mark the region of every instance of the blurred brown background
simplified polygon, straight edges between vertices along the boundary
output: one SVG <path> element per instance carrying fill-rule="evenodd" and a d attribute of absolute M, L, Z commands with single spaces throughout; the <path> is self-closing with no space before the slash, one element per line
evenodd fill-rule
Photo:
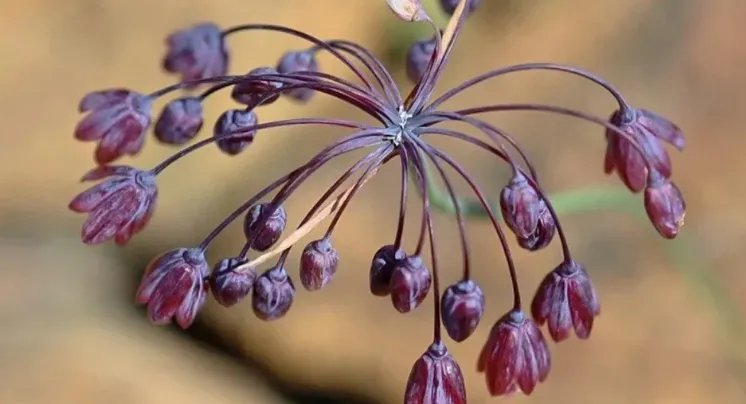
<path fill-rule="evenodd" d="M 287 318 L 268 324 L 254 319 L 248 302 L 226 311 L 210 301 L 189 333 L 148 325 L 143 312 L 132 305 L 133 292 L 144 264 L 157 253 L 178 246 L 195 244 L 235 206 L 273 178 L 309 156 L 343 131 L 298 129 L 270 131 L 239 157 L 231 158 L 207 149 L 179 163 L 160 178 L 161 199 L 158 213 L 148 229 L 125 248 L 83 246 L 77 239 L 83 218 L 66 211 L 68 200 L 83 188 L 76 180 L 92 166 L 92 146 L 72 140 L 78 99 L 89 90 L 126 85 L 146 92 L 173 82 L 158 69 L 166 33 L 201 20 L 214 20 L 224 27 L 244 22 L 269 22 L 292 26 L 325 38 L 345 38 L 361 42 L 382 56 L 403 84 L 402 54 L 408 43 L 427 30 L 397 21 L 379 0 L 163 0 L 156 2 L 141 0 L 6 0 L 0 7 L 0 109 L 4 127 L 0 157 L 0 255 L 0 403 L 400 403 L 410 366 L 427 346 L 431 331 L 431 299 L 411 315 L 398 315 L 387 301 L 367 294 L 367 266 L 374 249 L 393 238 L 398 190 L 398 168 L 385 169 L 360 195 L 341 224 L 335 241 L 343 260 L 338 276 L 326 290 L 312 295 L 301 290 Z M 703 261 L 706 279 L 685 278 L 665 253 L 668 244 L 647 225 L 624 213 L 591 213 L 564 218 L 577 259 L 585 262 L 597 285 L 604 310 L 589 341 L 553 345 L 553 372 L 531 398 L 513 397 L 515 403 L 746 403 L 743 342 L 733 340 L 746 311 L 742 251 L 746 241 L 743 116 L 746 109 L 746 27 L 746 2 L 735 0 L 548 0 L 542 2 L 487 0 L 470 20 L 441 83 L 442 89 L 495 66 L 528 61 L 553 61 L 582 66 L 611 80 L 637 105 L 665 114 L 684 128 L 689 141 L 685 153 L 672 152 L 676 179 L 688 198 L 687 251 Z M 492 117 L 524 142 L 551 190 L 622 184 L 601 172 L 604 144 L 599 127 L 531 113 Z M 464 369 L 471 403 L 490 403 L 482 378 L 474 369 L 477 355 L 493 321 L 508 307 L 510 297 L 503 259 L 487 223 L 469 222 L 478 279 L 488 295 L 488 307 L 481 327 L 467 343 L 449 345 Z M 457 98 L 450 107 L 511 100 L 562 103 L 606 116 L 614 104 L 604 92 L 579 80 L 551 73 L 531 73 L 493 81 Z M 230 40 L 234 72 L 274 62 L 284 50 L 304 45 L 280 34 L 240 34 Z M 348 108 L 320 96 L 304 108 L 283 100 L 259 113 L 263 121 L 299 116 L 360 116 Z M 455 143 L 446 145 L 494 195 L 505 180 L 505 170 L 492 159 Z M 293 226 L 349 158 L 328 167 L 287 204 Z M 558 246 L 534 256 L 517 252 L 526 296 L 559 258 Z M 241 249 L 240 231 L 236 225 L 221 239 L 210 256 L 220 258 Z M 174 151 L 150 141 L 134 164 L 146 168 Z M 458 278 L 458 249 L 442 249 L 445 283 Z M 451 219 L 441 216 L 438 221 L 441 247 L 457 236 Z M 227 95 L 207 103 L 210 120 L 231 105 Z M 711 304 L 725 299 L 726 292 L 737 305 L 727 315 Z M 350 77 L 337 63 L 323 57 L 324 70 Z M 707 281 L 729 286 L 708 300 Z"/>

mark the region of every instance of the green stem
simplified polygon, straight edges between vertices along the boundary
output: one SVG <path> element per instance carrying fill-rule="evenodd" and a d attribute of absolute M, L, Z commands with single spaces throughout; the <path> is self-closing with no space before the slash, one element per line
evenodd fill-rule
<path fill-rule="evenodd" d="M 724 337 L 727 341 L 726 346 L 730 346 L 726 353 L 735 370 L 746 380 L 746 330 L 739 308 L 726 289 L 707 268 L 707 264 L 697 252 L 696 241 L 689 234 L 679 234 L 676 240 L 667 242 L 666 252 L 676 271 L 689 283 L 689 287 L 701 294 L 709 303 L 714 316 L 717 317 Z M 620 210 L 625 211 L 642 220 L 648 222 L 640 201 L 624 189 L 608 188 L 593 188 L 559 192 L 550 196 L 553 205 L 558 214 L 568 214 Z M 427 190 L 429 194 L 431 206 L 438 210 L 451 214 L 455 214 L 455 206 L 448 195 L 435 183 L 433 175 L 428 175 Z M 458 202 L 462 207 L 465 217 L 486 218 L 487 214 L 483 207 L 475 200 L 470 198 L 459 198 Z M 430 170 L 429 166 L 425 163 L 425 169 Z M 498 214 L 501 209 L 494 209 Z"/>

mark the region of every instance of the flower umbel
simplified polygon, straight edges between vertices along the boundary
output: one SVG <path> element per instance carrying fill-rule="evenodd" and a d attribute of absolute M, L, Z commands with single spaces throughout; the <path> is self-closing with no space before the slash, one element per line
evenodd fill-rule
<path fill-rule="evenodd" d="M 383 62 L 364 46 L 344 39 L 324 40 L 289 27 L 269 24 L 246 24 L 223 30 L 213 23 L 199 24 L 169 35 L 162 67 L 181 78 L 180 82 L 148 94 L 122 89 L 95 91 L 82 98 L 79 109 L 89 113 L 74 130 L 78 140 L 99 142 L 94 157 L 99 166 L 84 176 L 83 180 L 103 180 L 71 200 L 69 209 L 90 214 L 82 229 L 82 241 L 90 245 L 112 240 L 123 245 L 148 224 L 157 199 L 156 177 L 175 163 L 212 144 L 229 156 L 244 154 L 271 129 L 292 126 L 343 127 L 351 133 L 331 143 L 246 200 L 214 228 L 196 247 L 178 248 L 159 256 L 146 268 L 135 301 L 148 306 L 149 319 L 161 325 L 174 318 L 183 329 L 192 325 L 210 290 L 219 304 L 229 307 L 250 296 L 254 315 L 266 321 L 279 319 L 289 313 L 296 294 L 293 271 L 285 263 L 293 247 L 304 240 L 299 275 L 305 290 L 314 291 L 327 287 L 343 260 L 333 246 L 335 229 L 355 195 L 385 165 L 396 159 L 401 167 L 398 222 L 392 240 L 373 251 L 369 275 L 370 294 L 389 297 L 395 309 L 404 314 L 418 309 L 429 294 L 433 297 L 433 339 L 428 350 L 415 363 L 407 386 L 405 403 L 466 403 L 461 369 L 443 344 L 442 327 L 454 342 L 465 341 L 478 328 L 484 312 L 485 295 L 472 276 L 471 254 L 463 203 L 454 186 L 454 175 L 465 182 L 482 210 L 487 213 L 504 258 L 512 288 L 513 305 L 494 325 L 477 363 L 492 396 L 520 391 L 528 395 L 549 376 L 550 352 L 539 326 L 546 324 L 553 341 L 563 341 L 573 331 L 581 339 L 588 338 L 601 309 L 586 268 L 573 259 L 564 230 L 528 156 L 514 137 L 479 117 L 490 112 L 528 111 L 567 116 L 601 126 L 598 133 L 606 136 L 605 172 L 616 171 L 627 189 L 644 193 L 644 205 L 653 226 L 665 239 L 677 236 L 686 214 L 682 193 L 671 180 L 671 160 L 662 142 L 684 149 L 682 130 L 656 113 L 630 106 L 617 89 L 599 77 L 575 67 L 549 63 L 528 63 L 492 69 L 434 97 L 434 91 L 469 14 L 479 9 L 480 0 L 441 0 L 442 9 L 452 17 L 442 30 L 430 18 L 419 0 L 386 0 L 386 4 L 403 20 L 431 25 L 432 33 L 408 51 L 406 70 L 415 87 L 404 94 Z M 480 105 L 453 111 L 441 106 L 464 91 L 490 79 L 519 72 L 550 70 L 580 77 L 609 92 L 619 106 L 609 119 L 561 106 L 529 103 Z M 460 279 L 441 291 L 430 186 L 441 179 L 458 225 L 458 244 L 463 261 Z M 489 153 L 512 169 L 496 210 L 463 165 L 430 140 L 437 137 L 452 138 Z M 270 31 L 302 40 L 301 47 L 285 52 L 271 67 L 242 68 L 240 74 L 229 74 L 230 37 L 249 31 Z M 534 319 L 527 318 L 506 227 L 525 251 L 537 251 L 549 246 L 556 235 L 563 251 L 563 262 L 546 276 L 529 307 Z M 338 99 L 366 114 L 374 124 L 338 118 L 306 117 L 260 122 L 258 113 L 278 100 L 287 99 L 303 105 L 316 94 Z M 293 230 L 286 229 L 289 218 L 283 206 L 310 177 L 336 157 L 365 151 L 320 197 Z M 154 101 L 184 89 L 192 91 L 204 86 L 201 94 L 173 97 L 160 114 L 153 132 L 162 144 L 184 147 L 150 170 L 108 164 L 125 155 L 137 155 L 144 143 Z M 214 240 L 235 221 L 242 221 L 245 241 L 240 251 L 209 266 L 204 256 Z M 220 114 L 209 136 L 193 142 L 203 127 L 203 105 L 224 89 L 239 105 Z M 411 251 L 402 245 L 411 186 L 421 202 L 416 246 Z M 316 57 L 325 52 L 347 68 L 354 81 L 322 72 Z M 305 236 L 330 218 L 324 236 L 310 242 Z M 467 129 L 455 130 L 443 125 L 456 122 Z M 276 259 L 260 276 L 260 266 Z"/>

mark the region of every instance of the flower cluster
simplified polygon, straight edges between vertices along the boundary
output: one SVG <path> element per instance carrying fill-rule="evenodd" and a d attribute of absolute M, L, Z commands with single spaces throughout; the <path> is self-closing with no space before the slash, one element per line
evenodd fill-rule
<path fill-rule="evenodd" d="M 616 172 L 632 193 L 644 192 L 644 206 L 655 229 L 665 238 L 674 238 L 682 225 L 686 208 L 680 191 L 671 180 L 671 162 L 663 142 L 682 150 L 685 139 L 677 126 L 652 112 L 631 106 L 611 84 L 581 69 L 552 63 L 530 63 L 497 68 L 468 80 L 437 97 L 432 95 L 468 15 L 478 9 L 481 0 L 441 0 L 442 10 L 452 16 L 446 29 L 438 29 L 417 0 L 387 0 L 387 4 L 401 19 L 429 24 L 433 29 L 432 37 L 413 44 L 408 52 L 406 72 L 415 85 L 405 96 L 381 61 L 362 45 L 342 39 L 322 40 L 310 34 L 279 25 L 249 24 L 222 30 L 213 23 L 200 24 L 169 35 L 163 69 L 180 77 L 179 83 L 148 94 L 121 88 L 91 92 L 80 101 L 79 111 L 88 113 L 75 130 L 76 139 L 96 142 L 96 167 L 82 178 L 101 181 L 72 199 L 69 209 L 89 215 L 82 228 L 83 243 L 97 244 L 112 240 L 121 245 L 146 227 L 156 206 L 158 175 L 177 161 L 211 144 L 228 156 L 240 156 L 265 130 L 296 125 L 349 127 L 351 134 L 335 141 L 248 199 L 225 219 L 197 247 L 177 248 L 154 259 L 146 270 L 135 299 L 147 306 L 150 319 L 159 325 L 174 319 L 183 328 L 190 327 L 209 293 L 226 308 L 249 297 L 256 317 L 270 321 L 284 316 L 292 306 L 297 290 L 285 262 L 292 247 L 327 218 L 332 217 L 325 235 L 304 245 L 300 261 L 299 278 L 306 291 L 321 290 L 332 281 L 341 260 L 333 244 L 334 229 L 354 195 L 384 165 L 396 159 L 402 165 L 398 224 L 393 241 L 377 249 L 371 261 L 369 289 L 373 295 L 390 298 L 394 308 L 403 314 L 418 308 L 430 293 L 434 300 L 433 340 L 411 370 L 404 403 L 465 403 L 466 399 L 461 369 L 446 347 L 441 329 L 455 342 L 467 340 L 481 323 L 486 297 L 472 277 L 465 216 L 447 167 L 465 181 L 488 216 L 503 251 L 513 290 L 513 306 L 494 323 L 478 360 L 478 370 L 484 373 L 489 392 L 496 397 L 519 391 L 529 395 L 550 374 L 550 351 L 541 327 L 545 325 L 552 341 L 561 342 L 573 334 L 582 339 L 588 338 L 601 307 L 585 266 L 574 260 L 559 219 L 526 154 L 511 135 L 479 118 L 482 114 L 504 111 L 532 111 L 569 116 L 599 125 L 608 145 L 604 165 L 606 173 Z M 558 71 L 584 78 L 608 91 L 619 105 L 609 119 L 555 105 L 533 104 L 492 104 L 457 110 L 442 109 L 441 105 L 471 87 L 495 77 L 528 71 Z M 309 47 L 287 52 L 273 66 L 261 66 L 239 75 L 228 75 L 230 49 L 226 41 L 237 33 L 262 30 L 290 35 L 306 42 Z M 459 162 L 428 140 L 433 137 L 450 137 L 486 151 L 508 164 L 512 173 L 499 196 L 499 211 L 494 210 L 481 189 Z M 463 266 L 462 278 L 441 290 L 430 187 L 434 179 L 441 178 L 458 224 Z M 295 230 L 283 238 L 288 219 L 283 204 L 302 183 L 335 157 L 364 149 L 368 152 L 355 163 L 317 200 Z M 260 123 L 258 111 L 283 98 L 303 105 L 319 94 L 339 99 L 370 115 L 375 125 L 337 118 L 298 118 Z M 529 307 L 524 306 L 505 225 L 522 249 L 534 252 L 547 247 L 558 236 L 564 258 L 541 282 Z M 144 145 L 151 122 L 154 100 L 184 89 L 183 95 L 168 102 L 153 125 L 155 137 L 162 144 L 185 147 L 148 171 L 112 163 L 124 155 L 136 155 Z M 204 254 L 214 240 L 228 225 L 243 217 L 245 244 L 238 253 L 209 266 Z M 204 125 L 203 105 L 209 97 L 227 88 L 238 107 L 224 112 L 214 123 L 211 136 L 192 143 Z M 423 205 L 416 247 L 408 252 L 402 245 L 409 185 L 414 187 Z M 322 72 L 316 57 L 326 52 L 346 66 L 356 82 Z M 487 139 L 440 125 L 458 121 Z M 280 256 L 270 268 L 259 273 L 262 264 Z M 352 177 L 357 179 L 347 188 L 341 188 Z"/>

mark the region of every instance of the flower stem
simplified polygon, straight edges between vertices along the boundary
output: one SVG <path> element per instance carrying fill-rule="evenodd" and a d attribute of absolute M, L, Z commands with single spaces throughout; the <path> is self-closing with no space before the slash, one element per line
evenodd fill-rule
<path fill-rule="evenodd" d="M 708 301 L 711 310 L 720 324 L 720 329 L 727 342 L 724 349 L 724 356 L 732 362 L 736 372 L 746 381 L 746 347 L 743 343 L 746 339 L 746 326 L 737 305 L 730 296 L 725 287 L 713 274 L 695 248 L 696 242 L 691 235 L 683 233 L 675 240 L 668 242 L 666 250 L 668 258 L 674 269 L 688 283 L 690 288 L 701 295 L 701 299 Z M 607 211 L 625 211 L 642 220 L 647 220 L 644 212 L 640 207 L 639 201 L 625 189 L 598 187 L 559 192 L 549 195 L 557 214 L 571 214 Z M 431 205 L 434 209 L 450 214 L 455 214 L 455 206 L 447 192 L 439 187 L 436 182 L 430 180 L 427 184 Z M 489 215 L 479 202 L 471 198 L 460 198 L 458 202 L 465 216 L 474 218 L 487 219 Z M 428 163 L 423 163 L 424 170 L 429 170 Z M 495 209 L 495 213 L 499 215 L 499 209 Z M 416 180 L 413 173 L 411 179 Z"/>

